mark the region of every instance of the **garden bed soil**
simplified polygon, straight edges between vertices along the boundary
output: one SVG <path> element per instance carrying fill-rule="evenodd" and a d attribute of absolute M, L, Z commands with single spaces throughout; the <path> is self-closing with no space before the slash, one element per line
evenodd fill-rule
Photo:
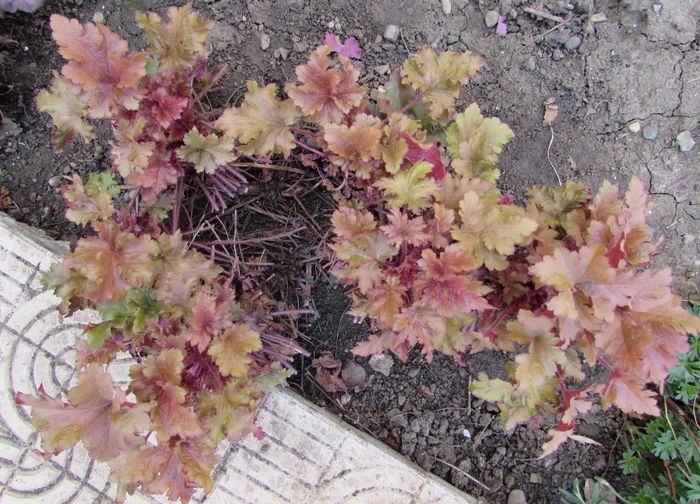
<path fill-rule="evenodd" d="M 655 207 L 649 218 L 656 236 L 662 238 L 655 264 L 673 267 L 679 292 L 686 297 L 698 297 L 699 186 L 700 146 L 683 153 L 671 145 L 677 134 L 686 129 L 697 139 L 700 104 L 700 57 L 697 27 L 700 13 L 683 0 L 665 1 L 660 9 L 647 0 L 605 1 L 577 0 L 450 2 L 452 12 L 447 16 L 440 1 L 251 0 L 239 2 L 196 1 L 194 7 L 217 22 L 213 34 L 212 69 L 228 63 L 229 70 L 211 99 L 220 103 L 235 103 L 244 95 L 246 79 L 278 83 L 294 78 L 294 69 L 329 32 L 358 38 L 364 53 L 359 65 L 365 86 L 375 87 L 421 43 L 439 49 L 470 50 L 483 55 L 488 63 L 462 96 L 462 106 L 476 100 L 485 115 L 497 115 L 517 133 L 500 158 L 501 187 L 522 201 L 531 184 L 557 184 L 555 169 L 563 180 L 577 180 L 596 187 L 605 179 L 624 184 L 632 176 L 639 176 L 648 187 Z M 317 386 L 309 359 L 300 359 L 300 372 L 292 384 L 304 394 L 460 488 L 491 502 L 504 502 L 512 489 L 523 489 L 529 502 L 559 502 L 559 488 L 570 488 L 573 479 L 601 475 L 619 487 L 624 486 L 616 461 L 625 445 L 622 414 L 594 410 L 580 421 L 577 431 L 600 442 L 602 447 L 567 444 L 550 458 L 536 460 L 550 424 L 528 424 L 506 434 L 501 430 L 497 408 L 468 395 L 469 381 L 482 371 L 498 377 L 505 357 L 494 352 L 469 356 L 461 368 L 452 359 L 438 356 L 430 364 L 415 350 L 404 365 L 396 360 L 388 376 L 373 371 L 363 357 L 354 359 L 365 368 L 371 382 L 362 390 L 330 394 Z M 133 16 L 135 10 L 160 10 L 174 2 L 128 0 L 116 2 L 50 0 L 37 13 L 4 15 L 0 20 L 0 111 L 21 128 L 0 138 L 0 184 L 9 193 L 4 210 L 18 220 L 42 228 L 56 238 L 74 239 L 83 232 L 64 220 L 64 203 L 49 183 L 56 175 L 102 170 L 109 165 L 109 128 L 102 125 L 98 140 L 89 145 L 76 143 L 57 156 L 50 145 L 50 117 L 37 111 L 34 98 L 63 64 L 49 35 L 48 16 L 54 11 L 86 21 L 99 9 L 109 25 L 137 47 L 142 43 Z M 314 309 L 318 313 L 301 324 L 300 340 L 314 356 L 327 349 L 338 359 L 353 359 L 348 349 L 367 336 L 367 329 L 347 315 L 348 301 L 337 284 L 322 269 L 328 255 L 314 243 L 327 232 L 332 206 L 320 187 L 304 194 L 295 209 L 300 224 L 313 219 L 319 229 L 302 236 L 283 264 L 270 267 L 280 277 L 303 283 L 305 295 L 295 298 L 296 286 L 283 281 L 276 285 L 280 298 Z M 501 38 L 483 22 L 488 10 L 503 12 L 509 33 Z M 559 114 L 552 128 L 542 126 L 543 104 L 548 100 L 559 104 Z M 264 190 L 275 198 L 288 197 L 285 178 L 255 181 L 259 188 L 277 184 L 280 190 Z M 556 23 L 526 13 L 527 7 L 563 18 L 562 27 L 547 33 Z M 387 24 L 401 26 L 401 35 L 395 43 L 381 38 Z M 655 138 L 629 130 L 628 125 L 638 120 L 649 136 L 658 127 Z M 591 15 L 603 13 L 607 21 L 591 22 Z M 268 49 L 261 48 L 262 38 L 270 38 Z M 299 267 L 302 258 L 314 257 Z M 254 231 L 257 221 L 246 224 Z"/>

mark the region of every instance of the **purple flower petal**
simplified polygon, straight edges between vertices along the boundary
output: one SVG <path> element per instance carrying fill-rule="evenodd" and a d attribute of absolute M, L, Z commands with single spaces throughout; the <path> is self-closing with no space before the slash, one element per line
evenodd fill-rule
<path fill-rule="evenodd" d="M 327 33 L 323 44 L 331 45 L 333 51 L 351 58 L 358 59 L 361 57 L 361 50 L 358 41 L 353 37 L 347 38 L 344 44 L 341 44 L 336 35 Z"/>
<path fill-rule="evenodd" d="M 502 37 L 506 36 L 508 32 L 504 17 L 503 16 L 499 16 L 498 22 L 496 28 L 496 33 L 497 35 Z"/>

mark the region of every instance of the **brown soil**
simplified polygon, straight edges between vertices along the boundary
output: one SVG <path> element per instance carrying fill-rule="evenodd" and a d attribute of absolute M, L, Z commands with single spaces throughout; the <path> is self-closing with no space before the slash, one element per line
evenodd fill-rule
<path fill-rule="evenodd" d="M 700 53 L 698 49 L 698 8 L 692 11 L 689 1 L 667 0 L 658 11 L 648 0 L 601 1 L 575 0 L 452 2 L 452 15 L 444 15 L 440 0 L 354 0 L 252 0 L 231 2 L 195 1 L 195 7 L 217 22 L 213 34 L 212 68 L 228 63 L 230 69 L 214 99 L 235 102 L 242 96 L 246 79 L 279 83 L 293 77 L 295 68 L 328 32 L 357 37 L 364 52 L 360 65 L 369 87 L 385 80 L 386 66 L 397 67 L 419 44 L 429 44 L 437 49 L 470 50 L 484 55 L 488 64 L 464 94 L 463 105 L 477 100 L 485 115 L 497 115 L 517 132 L 501 158 L 501 186 L 521 198 L 531 184 L 556 184 L 556 176 L 547 155 L 563 180 L 579 180 L 596 187 L 605 179 L 623 184 L 635 174 L 647 183 L 656 207 L 649 218 L 657 236 L 663 239 L 655 263 L 673 267 L 683 296 L 698 297 L 700 217 L 699 178 L 700 145 L 683 154 L 671 142 L 683 129 L 700 138 Z M 535 460 L 548 426 L 524 426 L 507 435 L 500 428 L 496 409 L 467 395 L 468 378 L 485 369 L 496 375 L 503 359 L 499 354 L 486 354 L 472 358 L 461 368 L 448 358 L 437 358 L 431 365 L 413 353 L 407 365 L 396 362 L 388 378 L 370 370 L 365 359 L 358 359 L 372 377 L 372 386 L 346 397 L 325 395 L 310 379 L 313 374 L 305 361 L 296 385 L 315 401 L 328 405 L 348 420 L 462 489 L 493 502 L 504 502 L 511 488 L 523 488 L 530 502 L 558 502 L 560 487 L 569 488 L 574 477 L 601 475 L 622 486 L 615 464 L 622 444 L 618 437 L 622 421 L 618 414 L 594 412 L 581 422 L 579 432 L 603 443 L 602 447 L 568 445 L 547 460 Z M 64 203 L 47 182 L 55 175 L 104 169 L 109 163 L 108 127 L 92 145 L 75 144 L 60 155 L 52 153 L 50 119 L 36 110 L 34 99 L 62 63 L 49 36 L 48 15 L 54 11 L 86 21 L 100 8 L 108 24 L 138 47 L 140 33 L 133 19 L 134 10 L 159 10 L 174 2 L 131 0 L 115 2 L 51 0 L 35 15 L 13 14 L 0 19 L 0 111 L 21 127 L 21 133 L 0 139 L 0 185 L 8 188 L 11 201 L 7 213 L 63 239 L 81 232 L 63 219 Z M 367 331 L 346 316 L 347 300 L 331 281 L 320 280 L 312 296 L 320 316 L 305 329 L 309 350 L 330 349 L 336 358 L 350 358 L 347 352 Z M 493 9 L 518 14 L 514 19 L 507 16 L 508 36 L 499 37 L 484 25 L 484 12 Z M 553 131 L 542 125 L 543 103 L 552 98 L 560 107 Z M 526 6 L 544 10 L 570 21 L 544 36 L 555 23 L 525 13 Z M 657 124 L 660 132 L 654 141 L 632 132 L 626 126 L 637 119 L 642 127 Z M 402 37 L 394 44 L 380 38 L 389 23 L 402 27 Z M 482 488 L 445 462 L 481 480 L 490 490 Z M 605 13 L 608 22 L 589 23 L 591 13 Z M 262 51 L 259 38 L 269 34 L 271 46 Z M 315 215 L 322 227 L 327 226 L 327 211 Z M 289 51 L 288 59 L 281 58 L 280 47 Z"/>

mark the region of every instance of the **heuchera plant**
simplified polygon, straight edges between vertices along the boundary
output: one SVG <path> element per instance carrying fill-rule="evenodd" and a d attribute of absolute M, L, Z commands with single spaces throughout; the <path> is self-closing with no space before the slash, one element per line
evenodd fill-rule
<path fill-rule="evenodd" d="M 527 206 L 520 206 L 496 187 L 498 154 L 514 134 L 500 119 L 484 117 L 476 103 L 456 113 L 455 98 L 485 62 L 478 55 L 420 49 L 379 89 L 367 93 L 350 58 L 361 57 L 356 40 L 342 42 L 332 35 L 296 71 L 298 81 L 284 86 L 288 98 L 281 98 L 277 86 L 250 82 L 242 104 L 219 113 L 202 105 L 203 96 L 219 78 L 206 68 L 207 34 L 212 26 L 186 6 L 169 9 L 167 21 L 155 14 L 136 14 L 150 46 L 147 52 L 128 53 L 126 43 L 104 25 L 51 17 L 54 36 L 67 63 L 37 104 L 54 119 L 58 149 L 77 136 L 90 141 L 95 135 L 90 119 L 105 120 L 113 127 L 112 172 L 92 174 L 86 183 L 74 174 L 63 190 L 71 221 L 92 226 L 96 234 L 79 242 L 74 252 L 52 269 L 46 281 L 62 299 L 63 314 L 85 307 L 98 308 L 104 322 L 89 327 L 78 356 L 79 377 L 66 403 L 39 390 L 39 399 L 18 393 L 18 402 L 29 405 L 45 451 L 55 454 L 82 439 L 92 456 L 108 462 L 121 497 L 137 489 L 187 501 L 196 487 L 210 488 L 215 444 L 226 437 L 235 441 L 253 429 L 254 409 L 265 392 L 284 380 L 295 345 L 278 335 L 264 296 L 239 284 L 181 238 L 180 223 L 192 220 L 191 207 L 183 204 L 187 187 L 201 196 L 213 213 L 223 208 L 245 181 L 235 160 L 243 157 L 262 167 L 276 155 L 318 169 L 340 204 L 332 219 L 337 276 L 352 288 L 353 315 L 369 318 L 376 333 L 352 351 L 361 356 L 390 350 L 404 361 L 418 344 L 429 361 L 436 350 L 462 361 L 464 354 L 493 349 L 512 355 L 507 380 L 480 375 L 471 392 L 499 405 L 506 430 L 543 412 L 555 413 L 560 421 L 543 450 L 547 455 L 569 438 L 593 442 L 574 433 L 576 416 L 591 409 L 595 396 L 628 412 L 659 414 L 655 391 L 688 345 L 685 333 L 700 331 L 700 320 L 684 311 L 671 291 L 671 271 L 646 270 L 654 248 L 644 220 L 649 208 L 641 183 L 633 178 L 625 195 L 606 182 L 596 196 L 574 181 L 557 188 L 532 188 Z M 136 358 L 127 391 L 116 386 L 104 367 L 121 350 Z M 600 384 L 584 373 L 599 364 L 608 370 Z"/>
<path fill-rule="evenodd" d="M 527 205 L 522 208 L 496 187 L 498 155 L 514 133 L 497 118 L 485 118 L 475 103 L 455 115 L 455 99 L 461 86 L 484 64 L 478 56 L 448 52 L 439 54 L 422 47 L 374 98 L 332 124 L 322 124 L 323 140 L 332 166 L 344 173 L 352 189 L 332 218 L 336 239 L 332 247 L 339 261 L 334 273 L 352 288 L 354 316 L 370 318 L 377 333 L 353 349 L 354 354 L 364 356 L 390 350 L 405 362 L 410 349 L 419 344 L 429 362 L 436 350 L 462 359 L 465 353 L 493 350 L 509 353 L 514 361 L 506 365 L 507 380 L 480 375 L 471 385 L 473 395 L 498 404 L 506 431 L 542 412 L 555 413 L 560 422 L 543 448 L 544 457 L 569 438 L 588 443 L 595 441 L 573 433 L 577 415 L 589 411 L 597 394 L 604 406 L 617 405 L 623 412 L 658 415 L 657 394 L 648 384 L 661 388 L 678 355 L 689 350 L 686 333 L 698 331 L 700 321 L 682 308 L 678 297 L 672 294 L 670 270 L 648 270 L 654 247 L 644 219 L 650 208 L 640 180 L 633 178 L 625 195 L 606 182 L 594 197 L 582 184 L 571 182 L 556 188 L 531 188 Z M 608 370 L 600 384 L 585 372 L 600 364 Z"/>
<path fill-rule="evenodd" d="M 280 335 L 267 298 L 249 282 L 228 275 L 209 258 L 191 249 L 178 229 L 185 188 L 196 189 L 212 210 L 220 209 L 246 179 L 231 164 L 242 152 L 278 150 L 284 139 L 267 142 L 271 122 L 255 129 L 252 115 L 240 132 L 251 142 L 236 151 L 234 137 L 227 137 L 206 120 L 207 110 L 200 101 L 216 79 L 206 68 L 207 34 L 214 24 L 202 19 L 188 5 L 169 9 L 167 21 L 155 14 L 136 14 L 149 43 L 148 52 L 128 53 L 127 43 L 101 23 L 82 23 L 56 15 L 50 17 L 53 36 L 67 62 L 49 90 L 38 95 L 38 107 L 50 114 L 56 127 L 55 144 L 59 151 L 76 136 L 89 141 L 96 137 L 90 119 L 104 120 L 113 128 L 112 171 L 91 174 L 86 182 L 73 174 L 61 191 L 68 205 L 67 219 L 93 228 L 95 235 L 80 240 L 72 253 L 51 268 L 44 281 L 62 300 L 58 310 L 65 315 L 84 308 L 98 309 L 102 323 L 89 325 L 77 349 L 77 382 L 64 402 L 39 388 L 37 397 L 18 392 L 17 403 L 28 406 L 48 457 L 82 442 L 92 457 L 109 465 L 119 501 L 137 489 L 186 502 L 197 488 L 211 491 L 216 446 L 225 438 L 235 443 L 248 433 L 265 434 L 255 426 L 255 411 L 263 396 L 291 375 L 291 356 L 301 348 Z M 134 357 L 127 390 L 114 384 L 108 365 L 123 351 Z M 274 88 L 265 88 L 256 99 L 252 88 L 248 100 L 274 114 Z M 222 121 L 231 129 L 239 128 L 245 114 L 230 110 Z"/>

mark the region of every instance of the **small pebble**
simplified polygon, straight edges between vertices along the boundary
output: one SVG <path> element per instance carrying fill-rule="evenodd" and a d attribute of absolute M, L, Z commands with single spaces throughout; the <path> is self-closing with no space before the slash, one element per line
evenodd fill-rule
<path fill-rule="evenodd" d="M 638 133 L 641 129 L 641 125 L 639 121 L 634 121 L 627 126 L 629 131 L 633 133 Z"/>
<path fill-rule="evenodd" d="M 378 74 L 381 75 L 385 75 L 389 73 L 391 69 L 389 65 L 383 64 L 385 65 L 378 65 L 374 67 L 374 71 Z"/>
<path fill-rule="evenodd" d="M 507 504 L 527 504 L 527 499 L 525 494 L 523 490 L 519 489 L 512 489 L 508 496 Z"/>
<path fill-rule="evenodd" d="M 690 131 L 685 130 L 678 134 L 673 144 L 678 147 L 681 152 L 688 152 L 693 148 L 696 143 Z"/>
<path fill-rule="evenodd" d="M 387 354 L 383 353 L 373 355 L 369 360 L 369 365 L 373 370 L 382 374 L 385 376 L 389 376 L 391 369 L 393 365 L 393 360 L 391 356 Z"/>
<path fill-rule="evenodd" d="M 585 36 L 586 35 L 592 35 L 595 33 L 595 29 L 592 22 L 589 20 L 583 24 L 582 30 Z"/>
<path fill-rule="evenodd" d="M 658 124 L 653 123 L 643 128 L 642 133 L 644 138 L 648 140 L 655 140 L 658 136 L 659 132 L 659 128 Z"/>
<path fill-rule="evenodd" d="M 536 60 L 535 56 L 530 56 L 526 64 L 526 69 L 530 71 L 534 71 L 536 68 Z"/>
<path fill-rule="evenodd" d="M 260 46 L 262 50 L 267 50 L 270 46 L 271 40 L 269 35 L 264 33 L 261 36 L 260 42 Z"/>
<path fill-rule="evenodd" d="M 500 16 L 499 12 L 494 10 L 491 10 L 486 12 L 485 17 L 485 26 L 488 28 L 492 28 L 496 26 L 498 22 Z"/>
<path fill-rule="evenodd" d="M 384 38 L 389 41 L 394 42 L 398 40 L 400 34 L 400 30 L 398 26 L 394 25 L 387 25 L 384 32 Z"/>
<path fill-rule="evenodd" d="M 540 474 L 536 473 L 531 473 L 530 476 L 530 483 L 537 484 L 541 484 L 542 482 L 542 478 Z"/>
<path fill-rule="evenodd" d="M 607 22 L 607 17 L 605 13 L 601 12 L 594 14 L 590 17 L 590 21 L 593 23 L 600 23 Z"/>
<path fill-rule="evenodd" d="M 656 3 L 658 4 L 653 4 L 653 9 L 656 14 L 658 14 L 661 12 L 662 6 L 663 5 Z"/>
<path fill-rule="evenodd" d="M 553 52 L 552 56 L 554 61 L 559 61 L 563 59 L 564 58 L 564 54 L 561 50 L 557 49 L 556 48 Z"/>
<path fill-rule="evenodd" d="M 570 51 L 574 51 L 575 50 L 580 46 L 582 41 L 580 37 L 578 36 L 571 36 L 567 41 L 565 45 L 566 49 Z"/>
<path fill-rule="evenodd" d="M 452 5 L 451 0 L 442 0 L 442 9 L 445 15 L 450 15 L 452 11 Z"/>

